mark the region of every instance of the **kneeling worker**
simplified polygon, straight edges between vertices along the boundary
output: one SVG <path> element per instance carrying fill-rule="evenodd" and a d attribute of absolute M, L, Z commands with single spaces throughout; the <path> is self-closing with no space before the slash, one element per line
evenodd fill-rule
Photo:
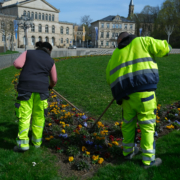
<path fill-rule="evenodd" d="M 167 55 L 172 49 L 170 45 L 165 41 L 159 40 L 149 37 L 137 37 L 134 35 L 130 35 L 126 32 L 122 32 L 119 36 L 117 41 L 118 45 L 109 61 L 106 71 L 106 75 L 107 81 L 111 88 L 112 94 L 118 104 L 122 104 L 123 112 L 123 120 L 122 131 L 124 140 L 123 141 L 123 154 L 125 159 L 132 159 L 133 156 L 138 153 L 139 150 L 135 145 L 134 141 L 135 137 L 135 133 L 136 123 L 138 122 L 142 133 L 141 138 L 142 157 L 143 167 L 146 169 L 152 166 L 159 166 L 163 161 L 159 158 L 155 158 L 155 146 L 154 135 L 156 123 L 156 110 L 157 106 L 155 94 L 155 90 L 157 89 L 157 84 L 159 80 L 158 67 L 156 62 L 152 57 L 163 57 Z"/>
<path fill-rule="evenodd" d="M 19 119 L 19 131 L 18 136 L 16 139 L 18 145 L 14 147 L 14 151 L 21 152 L 29 150 L 29 139 L 28 134 L 30 126 L 30 121 L 32 116 L 32 142 L 37 149 L 42 143 L 42 138 L 43 130 L 45 122 L 45 117 L 47 114 L 48 109 L 48 105 L 47 100 L 49 96 L 49 89 L 53 88 L 57 82 L 57 78 L 56 67 L 54 61 L 50 56 L 52 50 L 52 46 L 47 42 L 41 43 L 43 42 L 39 42 L 35 44 L 38 48 L 35 50 L 28 50 L 23 53 L 15 60 L 14 65 L 17 69 L 22 69 L 17 87 L 18 94 L 16 103 L 15 104 L 15 109 L 16 115 Z M 49 76 L 50 78 L 50 85 L 49 82 Z"/>

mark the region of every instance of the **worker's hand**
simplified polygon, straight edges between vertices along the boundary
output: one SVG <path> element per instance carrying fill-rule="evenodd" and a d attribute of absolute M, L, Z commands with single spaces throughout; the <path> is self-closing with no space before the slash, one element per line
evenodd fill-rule
<path fill-rule="evenodd" d="M 52 89 L 52 88 L 49 84 L 49 88 L 48 88 L 50 92 Z"/>

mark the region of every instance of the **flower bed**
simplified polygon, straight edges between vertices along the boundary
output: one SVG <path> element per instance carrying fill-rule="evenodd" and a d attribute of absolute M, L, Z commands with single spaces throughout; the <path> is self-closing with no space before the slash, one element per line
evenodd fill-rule
<path fill-rule="evenodd" d="M 88 117 L 83 113 L 79 112 L 76 108 L 72 107 L 64 101 L 51 91 L 48 101 L 49 106 L 48 107 L 49 111 L 46 120 L 44 132 L 43 136 L 44 140 L 43 145 L 48 146 L 51 150 L 51 152 L 55 153 L 60 160 L 62 169 L 62 171 L 66 171 L 67 176 L 71 170 L 74 174 L 84 175 L 84 171 L 91 171 L 96 170 L 103 165 L 111 162 L 118 156 L 122 154 L 122 142 L 123 138 L 122 136 L 121 127 L 123 122 L 116 122 L 113 124 L 98 122 L 95 127 L 93 132 L 89 133 L 89 129 L 94 123 L 95 119 L 92 117 Z M 156 139 L 170 132 L 175 129 L 179 130 L 180 126 L 180 118 L 179 114 L 180 108 L 180 101 L 163 108 L 158 104 L 156 114 L 157 114 L 155 138 Z M 136 145 L 139 146 L 141 139 L 141 132 L 137 122 L 136 137 Z M 17 83 L 19 74 L 16 74 L 14 79 L 12 82 L 16 88 Z"/>

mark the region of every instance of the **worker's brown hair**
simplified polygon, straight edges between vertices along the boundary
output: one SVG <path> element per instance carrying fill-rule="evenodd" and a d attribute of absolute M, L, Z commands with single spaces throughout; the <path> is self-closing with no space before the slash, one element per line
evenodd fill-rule
<path fill-rule="evenodd" d="M 126 37 L 129 36 L 129 33 L 125 32 L 123 32 L 119 34 L 118 39 L 122 39 L 121 40 Z"/>

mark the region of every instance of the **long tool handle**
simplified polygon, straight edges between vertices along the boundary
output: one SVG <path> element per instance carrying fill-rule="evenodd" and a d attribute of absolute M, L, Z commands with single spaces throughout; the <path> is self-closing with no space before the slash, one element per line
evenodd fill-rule
<path fill-rule="evenodd" d="M 94 128 L 97 123 L 98 122 L 99 122 L 101 118 L 105 113 L 114 101 L 115 99 L 113 97 L 113 99 L 106 108 L 100 116 L 95 122 L 91 129 L 90 130 L 90 131 L 94 129 Z"/>
<path fill-rule="evenodd" d="M 55 94 L 59 96 L 69 104 L 73 107 L 77 109 L 79 112 L 84 113 L 76 107 L 70 102 L 56 91 L 53 89 L 52 90 Z"/>

